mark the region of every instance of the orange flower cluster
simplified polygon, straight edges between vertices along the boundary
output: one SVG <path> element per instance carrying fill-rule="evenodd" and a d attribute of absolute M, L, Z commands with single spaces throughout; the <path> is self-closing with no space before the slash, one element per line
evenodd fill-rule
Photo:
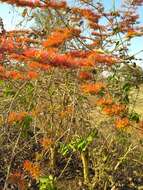
<path fill-rule="evenodd" d="M 27 74 L 27 79 L 31 80 L 32 79 L 37 79 L 39 75 L 37 72 L 33 71 L 28 71 Z"/>
<path fill-rule="evenodd" d="M 63 9 L 67 8 L 67 4 L 66 1 L 57 2 L 52 0 L 50 0 L 46 2 L 46 7 L 47 7 L 55 9 Z"/>
<path fill-rule="evenodd" d="M 61 54 L 51 49 L 51 47 L 57 46 L 68 38 L 68 39 L 72 37 L 74 35 L 79 35 L 79 30 L 71 29 L 62 29 L 54 32 L 45 43 L 45 46 L 50 48 L 47 52 L 47 50 L 40 50 L 32 48 L 28 48 L 24 47 L 20 49 L 18 45 L 12 42 L 4 43 L 0 46 L 0 52 L 6 52 L 9 54 L 9 58 L 14 59 L 18 61 L 31 62 L 30 66 L 35 68 L 38 67 L 44 70 L 45 70 L 50 66 L 48 65 L 59 67 L 65 67 L 74 68 L 81 67 L 92 66 L 99 63 L 102 63 L 110 65 L 119 61 L 113 56 L 101 53 L 97 51 L 92 52 L 90 51 L 86 51 L 82 52 L 80 51 L 76 51 L 65 54 Z M 26 80 L 26 76 L 21 76 L 21 73 L 12 73 L 8 72 L 6 76 L 13 78 L 14 75 L 14 78 Z M 30 73 L 27 73 L 27 79 L 34 79 L 38 77 L 38 73 L 34 72 L 36 73 L 31 74 L 31 70 Z M 37 62 L 37 64 L 35 63 L 33 62 Z"/>
<path fill-rule="evenodd" d="M 29 62 L 28 65 L 29 68 L 35 69 L 37 69 L 35 70 L 40 69 L 45 71 L 50 69 L 51 68 L 50 65 L 46 64 L 42 64 L 37 62 L 32 61 L 34 62 Z"/>
<path fill-rule="evenodd" d="M 8 78 L 16 80 L 28 80 L 37 79 L 39 75 L 37 72 L 33 71 L 29 71 L 25 72 L 25 76 L 23 73 L 23 72 L 13 70 L 11 71 L 7 71 L 4 67 L 0 65 L 0 78 L 4 79 L 8 79 Z"/>
<path fill-rule="evenodd" d="M 29 173 L 33 179 L 38 179 L 40 177 L 41 173 L 41 171 L 39 165 L 35 163 L 30 162 L 29 160 L 25 160 L 23 164 L 23 167 L 25 171 L 29 172 Z"/>
<path fill-rule="evenodd" d="M 80 30 L 71 28 L 70 29 L 66 28 L 60 28 L 62 29 L 58 29 L 51 34 L 45 42 L 43 42 L 43 46 L 47 48 L 50 47 L 56 47 L 60 45 L 66 41 L 67 40 L 73 38 L 71 37 L 79 36 L 80 32 Z"/>
<path fill-rule="evenodd" d="M 137 14 L 132 10 L 130 11 L 124 12 L 123 17 L 122 15 L 122 19 L 119 23 L 119 27 L 118 27 L 120 32 L 127 32 L 129 30 L 133 30 L 133 26 L 135 22 L 136 23 L 139 18 L 139 15 Z"/>
<path fill-rule="evenodd" d="M 91 53 L 91 51 L 80 51 L 78 50 L 76 51 L 77 50 L 69 52 L 66 54 L 74 58 L 76 57 L 79 58 L 87 58 Z"/>
<path fill-rule="evenodd" d="M 130 125 L 129 119 L 126 117 L 124 118 L 120 118 L 116 119 L 115 124 L 116 127 L 118 128 L 122 128 L 126 127 Z"/>
<path fill-rule="evenodd" d="M 88 9 L 73 8 L 72 11 L 74 14 L 78 14 L 82 16 L 91 22 L 97 23 L 99 19 L 101 16 L 100 14 L 92 12 L 92 10 Z"/>
<path fill-rule="evenodd" d="M 88 62 L 92 65 L 95 65 L 97 63 L 102 63 L 110 65 L 114 64 L 120 61 L 121 60 L 119 60 L 114 56 L 102 53 L 95 51 L 94 52 L 90 54 L 88 58 Z"/>
<path fill-rule="evenodd" d="M 22 80 L 25 78 L 21 75 L 23 74 L 18 71 L 12 70 L 14 71 L 7 71 L 4 67 L 0 65 L 0 78 L 5 79 L 10 78 L 16 80 L 20 79 L 21 80 Z"/>
<path fill-rule="evenodd" d="M 45 150 L 49 149 L 49 147 L 53 144 L 53 140 L 49 138 L 43 138 L 40 142 L 43 147 Z"/>
<path fill-rule="evenodd" d="M 90 72 L 81 71 L 79 74 L 78 78 L 82 80 L 87 80 L 92 79 L 92 76 Z"/>
<path fill-rule="evenodd" d="M 26 116 L 31 115 L 27 112 L 18 112 L 20 113 L 16 112 L 10 112 L 10 114 L 8 116 L 8 123 L 13 123 L 18 121 L 22 121 Z"/>
<path fill-rule="evenodd" d="M 0 39 L 0 51 L 2 54 L 5 50 L 6 51 L 12 52 L 14 48 L 17 48 L 15 44 L 14 45 L 14 40 L 12 36 L 11 36 L 8 38 L 5 37 L 7 36 L 2 36 Z"/>
<path fill-rule="evenodd" d="M 110 105 L 113 104 L 113 101 L 111 97 L 107 98 L 99 98 L 96 103 L 97 105 L 101 106 L 104 105 L 102 106 L 106 105 Z"/>
<path fill-rule="evenodd" d="M 17 53 L 18 49 L 15 48 L 10 50 L 5 47 L 2 51 L 8 51 L 6 52 L 10 54 L 9 58 L 19 61 L 23 61 L 27 63 L 31 62 L 30 66 L 36 68 L 38 65 L 41 69 L 45 70 L 50 66 L 59 67 L 63 67 L 74 68 L 88 66 L 88 62 L 86 58 L 77 57 L 73 55 L 70 55 L 70 53 L 65 54 L 61 54 L 51 50 L 51 49 L 47 51 L 34 49 L 32 48 L 26 48 L 22 51 L 21 49 L 21 52 Z M 36 61 L 37 63 L 37 64 L 35 63 Z M 0 50 L 1 51 L 1 48 Z"/>
<path fill-rule="evenodd" d="M 9 59 L 20 61 L 24 61 L 26 59 L 24 55 L 19 54 L 15 53 L 11 53 L 9 56 Z"/>
<path fill-rule="evenodd" d="M 103 108 L 103 113 L 107 114 L 108 115 L 117 115 L 124 111 L 125 111 L 125 105 L 119 104 L 112 104 L 114 105 L 109 105 Z"/>
<path fill-rule="evenodd" d="M 85 66 L 85 60 L 81 58 L 82 59 L 76 59 L 78 58 L 73 59 L 73 57 L 69 55 L 65 54 L 60 54 L 55 52 L 49 51 L 40 51 L 33 49 L 28 49 L 23 52 L 23 55 L 29 60 L 33 61 L 33 60 L 37 62 L 37 61 L 41 64 L 49 64 L 50 66 L 59 67 L 78 68 L 77 67 Z"/>
<path fill-rule="evenodd" d="M 143 34 L 143 32 L 138 31 L 134 30 L 128 30 L 126 37 L 129 38 L 131 38 L 137 36 L 142 36 Z"/>
<path fill-rule="evenodd" d="M 98 93 L 103 89 L 105 89 L 106 85 L 104 83 L 100 82 L 93 84 L 85 84 L 81 85 L 81 90 L 85 93 Z"/>
<path fill-rule="evenodd" d="M 43 6 L 40 2 L 40 0 L 19 0 L 14 3 L 18 6 L 23 6 L 21 7 L 25 6 L 32 7 L 30 8 L 37 7 L 43 7 Z"/>
<path fill-rule="evenodd" d="M 62 67 L 61 66 L 72 68 L 82 67 L 91 66 L 95 65 L 99 63 L 103 63 L 106 64 L 111 65 L 120 61 L 116 57 L 95 51 L 93 52 L 86 52 L 83 54 L 82 54 L 79 52 L 73 52 L 65 54 L 61 54 L 50 50 L 51 51 L 41 51 L 34 49 L 31 48 L 31 49 L 24 50 L 23 55 L 29 60 L 38 62 L 42 64 L 48 64 L 52 66 Z M 80 55 L 79 56 L 79 57 L 76 56 Z"/>
<path fill-rule="evenodd" d="M 11 78 L 16 80 L 19 79 L 23 79 L 23 78 L 22 74 L 18 71 L 6 71 L 5 74 L 6 79 L 7 78 Z"/>
<path fill-rule="evenodd" d="M 92 22 L 96 22 L 97 23 L 99 19 L 99 18 L 102 16 L 98 14 L 100 13 L 95 13 L 93 12 L 89 9 L 83 9 L 81 12 L 82 15 L 88 20 Z"/>
<path fill-rule="evenodd" d="M 101 25 L 97 23 L 89 22 L 90 29 L 91 28 L 95 30 L 99 29 L 101 31 L 105 31 L 105 26 Z"/>
<path fill-rule="evenodd" d="M 5 2 L 11 4 L 15 4 L 17 6 L 25 7 L 25 6 L 33 8 L 39 7 L 40 8 L 49 8 L 47 7 L 51 8 L 56 9 L 62 9 L 67 7 L 65 6 L 67 6 L 65 1 L 58 2 L 50 0 L 46 2 L 43 2 L 39 0 L 0 0 L 1 2 Z"/>

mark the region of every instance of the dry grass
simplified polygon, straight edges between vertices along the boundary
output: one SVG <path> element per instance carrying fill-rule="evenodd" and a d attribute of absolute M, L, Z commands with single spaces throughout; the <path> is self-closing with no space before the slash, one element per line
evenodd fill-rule
<path fill-rule="evenodd" d="M 136 111 L 139 115 L 140 114 L 143 119 L 143 84 L 139 86 L 139 89 L 135 89 L 131 91 L 131 96 L 133 100 L 132 104 L 131 109 L 133 108 L 135 112 Z"/>

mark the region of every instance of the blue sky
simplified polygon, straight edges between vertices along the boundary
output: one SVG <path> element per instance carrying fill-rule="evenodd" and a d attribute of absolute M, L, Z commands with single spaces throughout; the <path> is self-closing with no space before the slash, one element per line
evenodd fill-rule
<path fill-rule="evenodd" d="M 21 16 L 22 11 L 23 9 L 12 6 L 5 3 L 0 3 L 0 16 L 3 20 L 4 24 L 6 30 L 11 30 L 19 27 L 20 29 L 21 27 L 17 25 L 24 19 Z M 139 37 L 133 40 L 132 41 L 132 45 L 130 49 L 130 52 L 133 54 L 143 49 L 143 37 Z M 101 1 L 104 2 L 106 9 L 112 9 L 113 5 L 113 1 L 115 2 L 115 5 L 117 9 L 121 4 L 123 0 L 103 0 Z M 140 15 L 140 20 L 142 23 L 143 26 L 143 7 L 142 7 L 138 10 Z M 26 24 L 26 20 L 22 26 L 24 28 L 28 27 L 27 22 Z M 77 1 L 75 0 L 69 0 L 70 4 L 73 4 Z M 142 53 L 137 56 L 143 58 L 143 53 Z M 142 65 L 143 67 L 143 62 Z"/>

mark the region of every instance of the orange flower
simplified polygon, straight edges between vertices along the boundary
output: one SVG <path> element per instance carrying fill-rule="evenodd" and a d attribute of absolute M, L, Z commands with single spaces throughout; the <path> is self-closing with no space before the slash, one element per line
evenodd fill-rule
<path fill-rule="evenodd" d="M 29 65 L 28 66 L 33 69 L 37 69 L 48 70 L 50 69 L 50 66 L 47 64 L 41 64 L 37 62 L 31 62 L 27 64 Z"/>
<path fill-rule="evenodd" d="M 116 63 L 120 61 L 121 60 L 117 59 L 117 57 L 110 55 L 106 54 L 103 52 L 99 50 L 97 50 L 95 51 L 89 55 L 88 60 L 88 61 L 90 65 L 94 65 L 99 63 L 100 64 L 106 64 L 111 65 Z"/>
<path fill-rule="evenodd" d="M 104 107 L 102 111 L 104 111 L 102 112 L 108 115 L 112 115 L 113 113 L 112 114 L 112 109 L 108 107 Z"/>
<path fill-rule="evenodd" d="M 43 147 L 45 150 L 49 149 L 50 145 L 54 144 L 53 143 L 52 139 L 48 138 L 43 138 L 40 142 Z"/>
<path fill-rule="evenodd" d="M 65 54 L 71 56 L 73 58 L 87 58 L 91 52 L 87 50 L 85 51 L 77 50 L 73 50 L 75 51 L 71 51 Z M 81 39 L 84 37 L 80 37 Z"/>
<path fill-rule="evenodd" d="M 99 29 L 101 31 L 105 31 L 105 26 L 101 25 L 97 24 L 99 23 L 89 22 L 89 26 L 93 29 L 95 30 Z"/>
<path fill-rule="evenodd" d="M 100 15 L 97 13 L 96 13 L 89 9 L 80 9 L 80 12 L 82 16 L 83 16 L 90 21 L 94 22 L 98 22 L 98 19 L 102 16 Z"/>
<path fill-rule="evenodd" d="M 111 105 L 113 103 L 112 98 L 102 98 L 98 99 L 96 103 L 98 104 L 96 105 Z"/>
<path fill-rule="evenodd" d="M 27 115 L 30 115 L 26 112 L 18 112 L 20 113 L 15 112 L 11 112 L 8 117 L 8 123 L 13 123 L 14 122 L 23 120 Z"/>
<path fill-rule="evenodd" d="M 130 123 L 128 118 L 126 117 L 124 118 L 118 118 L 115 122 L 115 126 L 118 128 L 123 128 L 129 126 Z"/>
<path fill-rule="evenodd" d="M 43 46 L 47 48 L 52 47 L 50 46 L 56 47 L 60 45 L 66 41 L 66 40 L 71 38 L 76 35 L 76 36 L 80 34 L 80 31 L 76 29 L 60 28 L 62 29 L 58 29 L 51 34 L 45 42 L 43 42 Z"/>
<path fill-rule="evenodd" d="M 32 164 L 29 160 L 25 160 L 23 164 L 23 166 L 24 170 L 28 171 L 32 169 Z"/>
<path fill-rule="evenodd" d="M 23 53 L 23 55 L 27 57 L 28 58 L 32 58 L 36 56 L 37 52 L 40 52 L 32 48 L 28 48 L 30 49 L 25 49 Z"/>
<path fill-rule="evenodd" d="M 91 84 L 84 84 L 81 86 L 81 90 L 85 93 L 98 93 L 107 86 L 103 83 L 101 82 L 97 82 L 99 83 Z"/>
<path fill-rule="evenodd" d="M 16 71 L 7 71 L 6 74 L 6 76 L 12 78 L 16 80 L 19 79 L 23 79 L 23 77 L 20 72 Z"/>
<path fill-rule="evenodd" d="M 33 8 L 39 7 L 40 8 L 49 8 L 47 7 L 54 9 L 61 9 L 66 8 L 67 5 L 65 1 L 58 2 L 49 0 L 44 3 L 39 0 L 10 0 L 12 1 L 8 0 L 6 2 L 12 4 L 16 4 L 14 5 L 23 7 L 27 6 Z M 2 1 L 4 2 L 6 1 L 4 0 Z"/>
<path fill-rule="evenodd" d="M 38 164 L 30 162 L 29 160 L 25 160 L 23 164 L 23 167 L 25 171 L 29 172 L 29 173 L 33 179 L 35 179 L 39 178 L 40 174 L 41 176 L 40 166 Z"/>
<path fill-rule="evenodd" d="M 38 75 L 38 73 L 34 71 L 28 71 L 27 76 L 28 79 L 37 79 Z"/>
<path fill-rule="evenodd" d="M 137 36 L 142 36 L 143 34 L 143 32 L 138 31 L 134 30 L 129 30 L 127 33 L 126 37 L 129 38 L 131 38 Z"/>
<path fill-rule="evenodd" d="M 30 62 L 29 64 L 28 62 L 28 67 L 33 68 L 31 69 L 35 69 L 39 68 L 39 63 L 35 62 Z"/>
<path fill-rule="evenodd" d="M 37 60 L 39 63 L 43 65 L 47 65 L 47 64 L 51 66 L 58 67 L 64 67 L 73 68 L 77 67 L 86 66 L 84 62 L 85 62 L 86 59 L 79 58 L 81 59 L 74 58 L 68 54 L 61 54 L 51 50 L 53 49 L 53 48 L 47 51 L 48 50 L 44 51 L 46 50 L 38 51 L 40 50 L 35 50 L 31 48 L 32 49 L 26 50 L 25 50 L 23 54 L 24 54 L 27 59 L 32 61 L 33 59 L 35 62 L 35 58 L 37 63 Z"/>
<path fill-rule="evenodd" d="M 41 5 L 40 0 L 31 0 L 33 1 L 29 0 L 17 0 L 19 1 L 15 1 L 15 4 L 18 6 L 28 6 L 32 8 L 33 7 L 42 7 L 42 3 Z"/>
<path fill-rule="evenodd" d="M 117 115 L 124 111 L 125 110 L 125 106 L 121 104 L 115 104 L 111 105 L 109 107 L 109 105 L 104 107 L 103 110 L 104 113 L 108 115 Z"/>
<path fill-rule="evenodd" d="M 114 114 L 118 114 L 124 111 L 125 109 L 125 105 L 119 104 L 115 104 L 113 105 L 112 106 L 112 111 Z"/>
<path fill-rule="evenodd" d="M 91 73 L 87 72 L 82 72 L 84 71 L 80 72 L 78 78 L 82 80 L 87 80 L 92 78 L 92 77 Z"/>

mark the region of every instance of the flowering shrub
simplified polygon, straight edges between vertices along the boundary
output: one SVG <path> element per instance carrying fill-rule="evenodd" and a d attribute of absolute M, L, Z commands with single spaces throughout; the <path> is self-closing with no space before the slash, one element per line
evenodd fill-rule
<path fill-rule="evenodd" d="M 107 12 L 102 3 L 83 0 L 79 1 L 79 6 L 70 6 L 67 2 L 63 1 L 17 0 L 18 1 L 10 0 L 5 1 L 1 0 L 3 2 L 22 7 L 27 7 L 24 16 L 28 15 L 29 7 L 33 14 L 35 9 L 41 11 L 47 11 L 48 16 L 52 14 L 53 9 L 60 19 L 62 24 L 49 33 L 44 33 L 35 29 L 6 31 L 2 22 L 1 25 L 2 31 L 0 37 L 0 103 L 1 146 L 0 151 L 4 158 L 0 158 L 0 168 L 3 176 L 2 188 L 6 190 L 10 183 L 15 185 L 20 189 L 27 189 L 26 184 L 29 184 L 28 188 L 33 189 L 51 188 L 56 189 L 53 182 L 56 178 L 60 188 L 62 179 L 73 178 L 72 188 L 79 189 L 83 188 L 94 189 L 105 189 L 140 188 L 140 183 L 132 180 L 141 177 L 141 183 L 143 183 L 141 176 L 143 155 L 139 155 L 142 149 L 142 122 L 140 116 L 134 111 L 133 107 L 135 103 L 130 97 L 130 91 L 134 88 L 139 86 L 128 82 L 132 76 L 127 72 L 121 75 L 122 64 L 127 66 L 129 70 L 137 71 L 136 66 L 133 61 L 136 61 L 135 56 L 128 55 L 128 43 L 135 37 L 142 37 L 142 27 L 138 23 L 139 16 L 136 10 L 143 2 L 138 0 L 124 2 L 122 9 Z M 62 16 L 66 13 L 70 15 L 70 20 L 71 24 Z M 76 182 L 77 177 L 79 181 L 82 175 L 82 182 Z M 125 180 L 119 178 L 124 175 Z M 131 175 L 130 180 L 128 179 L 127 175 Z M 51 22 L 55 19 L 51 16 Z M 105 25 L 102 19 L 105 19 Z M 103 75 L 105 70 L 106 76 Z M 89 35 L 85 35 L 86 31 Z"/>

